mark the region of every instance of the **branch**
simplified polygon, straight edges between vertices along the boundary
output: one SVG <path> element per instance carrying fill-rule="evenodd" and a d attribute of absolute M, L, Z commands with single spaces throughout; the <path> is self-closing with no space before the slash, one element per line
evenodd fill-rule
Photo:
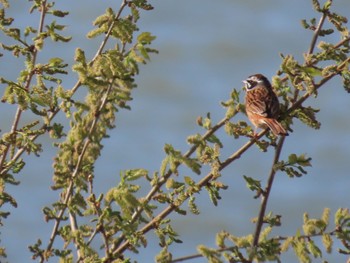
<path fill-rule="evenodd" d="M 107 43 L 110 36 L 116 23 L 119 19 L 121 15 L 123 10 L 127 5 L 128 4 L 127 0 L 123 0 L 123 1 L 119 9 L 119 10 L 116 15 L 115 18 L 111 24 L 100 46 L 95 55 L 90 63 L 90 65 L 95 61 L 102 52 L 104 48 Z"/>
<path fill-rule="evenodd" d="M 101 44 L 93 58 L 89 63 L 89 66 L 91 66 L 102 52 L 109 38 L 116 23 L 119 19 L 123 10 L 127 6 L 128 2 L 124 0 L 121 5 L 119 10 L 109 28 L 104 38 L 101 43 Z M 0 175 L 4 174 L 9 170 L 11 169 L 11 165 L 19 159 L 22 155 L 26 149 L 27 144 L 17 151 L 16 153 L 11 159 L 6 166 L 7 167 L 3 167 L 3 166 L 5 159 L 5 154 L 3 155 L 1 160 L 0 161 Z M 83 83 L 79 80 L 78 80 L 71 90 L 71 94 L 69 98 L 72 98 L 73 96 L 82 84 Z M 55 110 L 54 110 L 48 119 L 48 123 L 50 123 L 61 110 L 61 107 L 59 107 Z M 33 142 L 41 135 L 39 134 L 38 134 L 31 136 L 30 141 Z M 43 124 L 41 128 L 39 129 L 46 129 L 46 124 Z M 30 76 L 30 80 L 32 76 L 32 74 L 31 73 Z M 5 149 L 7 154 L 8 149 Z M 43 22 L 40 23 L 41 26 Z M 46 0 L 43 2 L 46 3 Z M 42 17 L 41 21 L 43 21 Z M 63 104 L 62 102 L 61 105 Z"/>
<path fill-rule="evenodd" d="M 19 105 L 17 108 L 13 123 L 10 132 L 11 136 L 16 136 L 16 133 L 21 116 L 23 111 L 22 110 Z M 4 150 L 0 160 L 0 175 L 4 174 L 10 169 L 11 165 L 7 165 L 7 169 L 3 168 L 9 150 L 11 146 L 11 144 L 7 144 Z M 41 5 L 42 5 L 40 18 L 37 35 L 39 36 L 43 31 L 44 24 L 47 8 L 46 10 L 46 6 L 47 0 L 44 0 Z M 31 72 L 28 76 L 25 83 L 24 89 L 28 91 L 34 74 Z M 30 64 L 35 65 L 37 59 L 38 51 L 39 50 L 35 49 L 32 52 L 32 56 Z M 9 163 L 13 163 L 13 156 L 12 159 Z M 22 152 L 25 150 L 24 148 Z M 15 160 L 19 158 L 17 157 Z"/>
<path fill-rule="evenodd" d="M 59 226 L 66 209 L 67 209 L 69 200 L 73 193 L 74 184 L 74 180 L 80 170 L 80 167 L 88 147 L 91 142 L 90 136 L 94 130 L 98 121 L 101 112 L 105 106 L 107 102 L 108 96 L 113 86 L 113 80 L 108 87 L 106 92 L 101 100 L 101 104 L 90 127 L 89 132 L 83 146 L 73 173 L 72 174 L 69 185 L 66 192 L 63 203 L 63 208 L 59 212 L 56 218 L 56 221 L 46 249 L 48 251 L 50 251 L 53 245 L 55 238 L 57 235 Z M 75 219 L 75 215 L 69 211 L 72 230 L 77 229 L 76 220 L 71 219 Z M 74 242 L 78 248 L 80 246 L 74 240 Z M 80 254 L 78 251 L 78 258 L 80 258 Z"/>
<path fill-rule="evenodd" d="M 171 170 L 168 170 L 168 171 L 160 181 L 159 181 L 157 185 L 153 187 L 147 195 L 145 199 L 146 201 L 150 201 L 151 199 L 166 182 L 171 175 L 173 174 Z M 215 125 L 210 129 L 202 136 L 202 140 L 206 140 L 208 138 L 213 134 L 219 129 L 225 125 L 225 123 L 235 116 L 237 114 L 235 114 L 230 118 L 224 118 Z M 184 157 L 189 158 L 195 151 L 198 147 L 197 145 L 193 145 L 184 155 Z M 144 208 L 140 208 L 139 210 L 135 212 L 132 218 L 132 220 L 134 220 L 140 215 Z M 178 163 L 177 167 L 180 165 Z"/>
<path fill-rule="evenodd" d="M 308 52 L 306 53 L 309 55 L 313 54 L 316 43 L 319 36 L 319 34 L 326 18 L 328 14 L 328 12 L 324 11 L 322 17 L 321 17 L 316 29 L 314 32 L 309 48 Z M 295 102 L 297 99 L 299 95 L 299 89 L 295 89 L 294 96 L 292 101 Z M 309 63 L 312 64 L 316 63 L 317 61 L 317 60 L 313 63 Z M 285 81 L 287 78 L 286 76 Z"/>
<path fill-rule="evenodd" d="M 182 257 L 172 260 L 169 262 L 167 263 L 172 263 L 181 262 L 197 258 L 202 258 L 203 256 L 203 255 L 199 253 L 191 255 Z M 234 251 L 232 250 L 239 248 L 236 246 L 232 246 L 230 247 L 226 247 L 220 248 L 214 251 L 219 253 L 227 251 Z M 243 261 L 233 261 L 236 262 L 246 262 L 242 260 Z"/>
<path fill-rule="evenodd" d="M 268 179 L 267 186 L 265 190 L 262 195 L 261 205 L 257 222 L 252 246 L 255 247 L 258 245 L 261 229 L 264 222 L 265 213 L 269 196 L 272 188 L 272 186 L 274 179 L 276 173 L 275 166 L 279 160 L 280 154 L 284 143 L 285 137 L 285 136 L 280 137 L 280 138 L 275 151 L 275 154 L 271 168 L 270 174 Z"/>
<path fill-rule="evenodd" d="M 258 246 L 261 231 L 264 220 L 268 199 L 270 194 L 273 182 L 276 172 L 274 168 L 278 161 L 279 161 L 279 157 L 282 149 L 285 137 L 281 137 L 278 144 L 276 149 L 274 158 L 267 184 L 266 190 L 264 192 L 262 196 L 261 205 L 256 225 L 256 229 L 254 235 L 253 243 L 252 245 L 253 249 Z M 313 36 L 308 52 L 309 56 L 313 53 L 318 37 L 328 13 L 327 11 L 324 11 Z M 301 105 L 311 94 L 306 92 L 303 97 L 288 110 L 288 113 L 292 112 L 295 109 Z M 315 89 L 317 89 L 323 85 L 338 73 L 335 73 L 328 76 L 323 79 L 316 86 L 315 84 Z M 338 66 L 337 71 L 349 62 L 349 58 L 342 63 L 342 64 Z M 349 41 L 349 37 L 338 44 L 339 46 L 345 43 L 345 41 Z M 293 98 L 297 98 L 299 90 L 296 90 L 295 97 Z"/>
<path fill-rule="evenodd" d="M 159 181 L 149 192 L 143 200 L 145 201 L 143 202 L 149 202 L 153 197 L 166 182 L 170 177 L 173 173 L 170 169 L 167 172 Z M 218 130 L 225 125 L 225 123 L 234 117 L 237 113 L 236 111 L 230 118 L 225 117 L 210 129 L 203 135 L 201 139 L 205 140 L 208 138 Z M 143 207 L 139 207 L 134 213 L 130 221 L 133 223 L 136 221 L 144 210 L 144 208 Z M 198 145 L 193 145 L 184 155 L 184 157 L 188 158 L 195 152 L 198 147 Z M 123 233 L 119 238 L 118 242 L 114 243 L 113 248 L 112 246 L 112 251 L 118 248 L 118 246 L 125 240 L 125 236 Z M 180 166 L 181 165 L 177 163 L 176 168 Z"/>
<path fill-rule="evenodd" d="M 282 149 L 285 137 L 281 137 L 278 144 L 275 152 L 275 156 L 273 162 L 266 189 L 262 196 L 261 205 L 257 222 L 252 246 L 257 247 L 258 245 L 260 233 L 264 222 L 264 218 L 268 200 L 271 190 L 274 178 L 276 171 L 274 168 L 275 164 L 279 161 L 279 157 Z M 292 107 L 288 109 L 287 113 L 291 113 L 295 109 L 301 105 L 311 94 L 307 93 L 301 97 L 297 103 L 295 103 Z M 338 73 L 333 73 L 323 79 L 315 86 L 315 90 L 319 88 Z M 337 71 L 342 69 L 350 60 L 348 57 L 343 63 L 338 66 Z"/>
<path fill-rule="evenodd" d="M 252 139 L 245 144 L 238 150 L 224 161 L 220 165 L 218 169 L 219 169 L 220 172 L 222 170 L 236 159 L 240 158 L 241 155 L 255 143 L 255 140 L 260 139 L 266 132 L 267 134 L 267 130 L 263 130 L 255 137 L 257 138 Z M 157 223 L 163 219 L 177 208 L 177 206 L 171 204 L 167 207 L 147 224 L 139 231 L 142 235 L 143 234 L 154 228 L 157 224 Z M 212 173 L 208 173 L 197 185 L 199 189 L 200 189 L 208 184 L 208 182 L 212 179 L 214 175 Z M 128 240 L 126 240 L 123 244 L 116 248 L 114 248 L 113 254 L 120 254 L 125 251 L 128 247 L 130 245 Z M 190 198 L 186 195 L 186 199 Z"/>
<path fill-rule="evenodd" d="M 78 229 L 77 219 L 76 218 L 75 214 L 74 214 L 70 212 L 69 215 L 69 219 L 71 227 L 72 234 L 73 233 L 77 233 Z M 74 241 L 74 244 L 76 248 L 77 253 L 77 257 L 79 258 L 83 255 L 82 254 L 80 251 L 80 246 L 78 242 Z M 54 242 L 54 237 L 53 240 Z"/>
<path fill-rule="evenodd" d="M 328 15 L 328 12 L 326 11 L 324 11 L 322 17 L 321 17 L 316 29 L 314 32 L 313 38 L 312 38 L 310 46 L 308 52 L 308 54 L 312 54 L 314 51 L 315 46 L 320 32 L 324 22 Z"/>
<path fill-rule="evenodd" d="M 255 143 L 255 141 L 259 139 L 267 133 L 268 129 L 265 129 L 258 134 L 255 139 L 250 140 L 234 153 L 224 161 L 220 165 L 218 169 L 220 171 L 237 159 Z M 145 234 L 156 226 L 158 222 L 166 217 L 177 208 L 175 205 L 171 204 L 167 207 L 148 223 L 140 230 L 140 234 Z M 302 103 L 310 97 L 313 93 L 306 93 L 301 97 L 286 111 L 286 116 L 302 105 Z M 120 242 L 117 242 L 112 248 L 112 252 L 115 256 L 122 253 L 129 247 L 130 243 L 127 239 L 124 243 L 119 246 Z M 315 90 L 316 90 L 323 86 L 327 82 L 339 73 L 334 72 L 329 75 L 323 78 L 319 83 L 315 84 Z M 208 173 L 197 185 L 200 189 L 208 184 L 212 179 L 214 175 L 212 173 Z M 337 71 L 342 69 L 350 60 L 350 58 L 348 58 L 337 67 Z M 153 196 L 154 192 L 155 191 L 162 187 L 157 185 L 152 189 L 147 197 Z M 171 173 L 168 172 L 164 178 L 162 182 L 163 184 L 170 177 Z M 218 125 L 217 129 L 223 126 L 225 119 L 220 122 L 222 125 Z M 137 215 L 142 212 L 140 208 L 135 215 Z M 120 239 L 124 239 L 124 235 L 122 235 Z M 186 200 L 190 197 L 186 196 Z M 149 201 L 149 199 L 146 200 Z"/>
<path fill-rule="evenodd" d="M 326 233 L 318 233 L 310 235 L 306 235 L 294 236 L 296 239 L 300 240 L 304 239 L 309 240 L 312 238 L 317 237 L 321 237 L 326 234 L 332 236 L 336 235 L 337 231 L 336 229 Z M 205 257 L 202 254 L 198 253 L 186 256 L 177 258 L 167 263 L 174 263 L 181 262 L 197 258 L 200 258 Z M 219 253 L 228 251 L 232 251 L 240 249 L 242 249 L 242 247 L 235 246 L 232 246 L 228 247 L 223 247 L 213 251 Z M 281 236 L 277 236 L 279 237 L 273 238 L 278 241 L 282 241 L 286 240 L 291 237 Z M 238 262 L 247 262 L 243 259 L 240 259 L 243 261 L 235 261 Z"/>

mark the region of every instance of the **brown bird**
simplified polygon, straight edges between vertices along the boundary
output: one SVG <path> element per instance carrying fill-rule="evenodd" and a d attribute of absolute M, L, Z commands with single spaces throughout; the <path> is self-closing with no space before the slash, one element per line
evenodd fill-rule
<path fill-rule="evenodd" d="M 271 85 L 267 78 L 261 74 L 250 75 L 246 80 L 242 81 L 245 85 L 246 93 L 245 100 L 246 112 L 249 119 L 255 127 L 255 132 L 258 127 L 264 129 L 268 127 L 276 136 L 281 135 L 289 135 L 285 129 L 277 120 L 280 111 L 279 106 L 279 102 L 277 97 L 273 90 Z"/>

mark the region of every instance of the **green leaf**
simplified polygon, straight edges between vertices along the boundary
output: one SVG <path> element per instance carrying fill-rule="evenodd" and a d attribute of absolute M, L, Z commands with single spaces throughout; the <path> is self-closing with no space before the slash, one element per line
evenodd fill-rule
<path fill-rule="evenodd" d="M 332 4 L 332 0 L 327 0 L 327 1 L 324 5 L 322 9 L 325 11 L 328 11 L 330 8 Z"/>
<path fill-rule="evenodd" d="M 25 165 L 25 162 L 21 158 L 11 166 L 13 167 L 11 168 L 14 173 L 18 173 L 22 170 Z M 9 181 L 6 182 L 8 183 L 12 182 L 10 183 L 17 185 L 20 183 L 16 181 L 15 181 L 13 177 L 13 180 Z"/>
<path fill-rule="evenodd" d="M 138 179 L 142 177 L 146 177 L 148 175 L 148 171 L 145 169 L 131 169 L 133 170 L 128 170 L 125 172 L 125 176 L 126 180 L 131 181 L 133 181 Z"/>
<path fill-rule="evenodd" d="M 311 161 L 312 158 L 311 157 L 307 158 L 305 154 L 301 154 L 298 158 L 297 163 L 298 161 L 298 164 L 304 167 L 308 166 L 312 166 L 310 161 Z"/>
<path fill-rule="evenodd" d="M 137 42 L 143 44 L 141 45 L 151 44 L 153 40 L 157 39 L 156 38 L 156 36 L 152 36 L 150 32 L 142 32 L 137 38 Z"/>
<path fill-rule="evenodd" d="M 52 15 L 59 17 L 63 17 L 69 14 L 69 12 L 65 12 L 60 10 L 51 10 Z"/>
<path fill-rule="evenodd" d="M 146 59 L 149 60 L 150 58 L 148 54 L 147 50 L 142 44 L 138 44 L 137 47 L 137 48 L 142 56 Z"/>
<path fill-rule="evenodd" d="M 298 158 L 296 154 L 290 154 L 288 158 L 288 163 L 292 165 L 293 164 L 297 163 Z"/>
<path fill-rule="evenodd" d="M 322 70 L 315 67 L 302 67 L 301 70 L 309 75 L 313 77 L 317 76 L 321 76 L 322 74 Z"/>
<path fill-rule="evenodd" d="M 250 190 L 255 191 L 259 191 L 263 190 L 261 188 L 261 182 L 258 180 L 256 180 L 250 177 L 243 175 L 243 177 L 245 180 L 247 184 L 247 186 Z"/>
<path fill-rule="evenodd" d="M 190 177 L 189 176 L 185 176 L 184 179 L 185 183 L 191 186 L 195 185 L 195 184 L 194 180 Z"/>
<path fill-rule="evenodd" d="M 210 198 L 213 204 L 216 206 L 218 205 L 218 200 L 222 198 L 220 197 L 218 189 L 214 187 L 211 185 L 207 185 L 206 188 L 208 192 Z"/>
<path fill-rule="evenodd" d="M 102 27 L 101 28 L 97 28 L 92 30 L 87 33 L 86 37 L 89 39 L 95 38 L 96 37 L 100 35 L 105 33 L 106 31 L 106 29 Z"/>
<path fill-rule="evenodd" d="M 167 189 L 171 189 L 174 188 L 175 182 L 176 181 L 172 178 L 168 178 L 170 179 L 167 179 L 165 186 Z"/>
<path fill-rule="evenodd" d="M 161 177 L 162 175 L 162 177 L 166 174 L 168 165 L 169 163 L 169 156 L 166 156 L 163 160 L 161 164 L 160 170 L 159 172 Z"/>
<path fill-rule="evenodd" d="M 26 37 L 31 33 L 37 33 L 37 30 L 30 26 L 29 26 L 25 28 L 24 32 L 24 36 L 26 36 Z"/>
<path fill-rule="evenodd" d="M 316 129 L 320 129 L 321 125 L 321 124 L 316 118 L 316 113 L 320 110 L 309 107 L 301 107 L 293 111 L 293 115 L 305 124 L 312 128 Z"/>
<path fill-rule="evenodd" d="M 12 206 L 16 208 L 17 206 L 17 201 L 9 194 L 5 192 L 1 192 L 0 195 L 0 202 L 3 203 L 8 203 L 12 205 Z"/>
<path fill-rule="evenodd" d="M 312 0 L 313 6 L 316 11 L 321 12 L 322 11 L 320 5 L 319 1 L 317 0 Z"/>
<path fill-rule="evenodd" d="M 349 93 L 350 93 L 350 72 L 347 70 L 343 70 L 341 74 L 342 78 L 343 86 L 345 90 Z"/>
<path fill-rule="evenodd" d="M 316 246 L 313 240 L 309 240 L 308 245 L 308 249 L 310 252 L 315 258 L 322 257 L 322 253 L 320 249 Z"/>
<path fill-rule="evenodd" d="M 322 237 L 322 241 L 323 245 L 325 248 L 327 253 L 331 253 L 332 252 L 333 240 L 329 234 L 323 234 Z"/>
<path fill-rule="evenodd" d="M 152 10 L 153 8 L 153 6 L 151 4 L 147 3 L 147 0 L 133 0 L 132 2 L 135 6 L 144 10 Z"/>
<path fill-rule="evenodd" d="M 208 142 L 209 142 L 218 144 L 220 148 L 223 148 L 223 144 L 222 143 L 218 137 L 215 135 L 213 134 L 206 139 Z"/>
<path fill-rule="evenodd" d="M 302 26 L 306 29 L 307 29 L 311 26 L 307 23 L 306 19 L 305 19 L 301 20 L 301 22 Z"/>
<path fill-rule="evenodd" d="M 62 59 L 58 57 L 53 57 L 55 58 L 51 58 L 49 61 L 48 65 L 51 67 L 60 67 L 62 65 L 63 59 Z"/>
<path fill-rule="evenodd" d="M 195 198 L 194 196 L 190 196 L 188 204 L 189 207 L 191 212 L 196 215 L 199 215 L 200 213 L 200 212 L 196 204 L 195 203 Z"/>
<path fill-rule="evenodd" d="M 9 5 L 8 0 L 0 0 L 0 2 L 4 7 L 5 8 L 9 8 Z"/>

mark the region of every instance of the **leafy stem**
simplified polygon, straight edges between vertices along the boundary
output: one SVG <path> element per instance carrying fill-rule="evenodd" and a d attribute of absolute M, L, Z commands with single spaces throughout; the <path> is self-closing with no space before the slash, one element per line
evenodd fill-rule
<path fill-rule="evenodd" d="M 11 136 L 15 137 L 13 139 L 15 142 L 16 138 L 16 134 L 23 110 L 21 108 L 18 104 L 17 108 L 12 126 L 11 125 L 10 136 Z M 7 165 L 7 167 L 4 167 L 4 166 L 11 144 L 6 144 L 1 157 L 0 160 L 0 175 L 4 175 L 11 167 L 11 165 Z M 47 2 L 47 0 L 43 0 L 41 4 L 41 12 L 37 36 L 38 36 L 43 32 L 43 28 L 45 23 L 45 18 L 47 10 L 46 6 Z M 29 88 L 31 84 L 34 73 L 32 71 L 27 77 L 24 87 L 25 90 L 29 90 Z M 33 65 L 37 64 L 36 63 L 37 57 L 38 55 L 38 51 L 35 47 L 31 53 L 32 54 L 30 63 Z M 24 148 L 18 150 L 22 152 L 21 153 L 20 155 L 16 154 L 15 156 L 11 156 L 12 160 L 7 163 L 11 163 L 10 164 L 15 162 L 25 150 L 25 146 Z"/>
<path fill-rule="evenodd" d="M 0 160 L 0 174 L 4 174 L 11 169 L 12 164 L 16 162 L 22 155 L 26 150 L 27 145 L 31 142 L 34 142 L 41 134 L 36 134 L 31 136 L 28 143 L 26 144 L 15 153 L 5 167 L 3 165 L 6 159 L 6 156 L 9 149 L 10 145 L 7 145 L 2 156 Z M 93 58 L 89 63 L 90 67 L 101 54 L 111 34 L 116 22 L 117 22 L 128 3 L 126 0 L 124 0 L 116 14 L 114 19 L 110 25 L 108 30 L 105 35 L 105 36 L 100 45 Z M 15 133 L 18 125 L 22 110 L 18 107 L 14 122 L 12 126 L 11 133 Z M 73 96 L 82 84 L 81 80 L 78 80 L 72 88 L 68 99 L 72 98 Z M 48 120 L 49 124 L 61 110 L 61 107 L 57 107 L 51 114 Z M 39 27 L 39 32 L 43 32 L 42 31 L 44 25 L 45 11 L 42 11 Z M 34 74 L 30 74 L 26 83 L 25 87 L 29 88 L 33 75 Z M 33 65 L 35 65 L 37 54 L 38 51 L 35 48 L 33 58 Z M 46 10 L 45 6 L 47 1 L 45 0 L 42 4 L 42 10 Z M 40 129 L 45 130 L 47 126 L 45 123 Z M 63 102 L 60 104 L 63 105 Z"/>
<path fill-rule="evenodd" d="M 318 233 L 305 235 L 299 235 L 298 237 L 294 238 L 295 237 L 282 236 L 274 237 L 273 239 L 278 242 L 285 241 L 293 239 L 302 241 L 303 240 L 311 240 L 314 238 L 318 238 L 327 235 L 332 236 L 336 236 L 339 231 L 335 228 L 334 230 L 322 233 Z M 190 255 L 173 259 L 168 263 L 174 263 L 183 262 L 194 259 L 203 257 L 203 255 L 204 254 L 198 253 Z M 238 253 L 236 252 L 243 248 L 236 245 L 234 246 L 228 246 L 217 248 L 219 249 L 212 250 L 212 253 L 218 252 L 216 253 L 233 252 L 237 254 Z M 247 263 L 251 262 L 247 260 L 242 256 L 239 261 L 234 261 L 237 262 Z"/>

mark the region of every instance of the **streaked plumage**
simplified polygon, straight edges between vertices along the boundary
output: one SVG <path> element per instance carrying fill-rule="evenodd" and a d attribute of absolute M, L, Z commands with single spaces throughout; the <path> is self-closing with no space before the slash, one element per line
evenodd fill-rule
<path fill-rule="evenodd" d="M 277 97 L 273 90 L 271 85 L 267 78 L 261 74 L 256 74 L 250 76 L 244 81 L 246 90 L 245 102 L 246 110 L 247 115 L 249 119 L 256 128 L 262 128 L 264 129 L 268 127 L 276 136 L 281 135 L 289 135 L 285 129 L 277 120 L 279 116 L 279 102 Z"/>

